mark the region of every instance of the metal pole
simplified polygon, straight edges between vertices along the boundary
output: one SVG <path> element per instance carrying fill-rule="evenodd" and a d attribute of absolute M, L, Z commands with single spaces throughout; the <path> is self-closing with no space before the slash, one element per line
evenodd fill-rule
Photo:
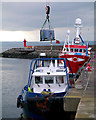
<path fill-rule="evenodd" d="M 51 39 L 51 44 L 50 42 L 51 50 L 51 56 L 52 54 L 52 33 L 50 33 L 51 38 L 50 36 Z"/>
<path fill-rule="evenodd" d="M 82 84 L 82 86 L 85 86 L 85 67 L 82 72 L 83 72 Z"/>

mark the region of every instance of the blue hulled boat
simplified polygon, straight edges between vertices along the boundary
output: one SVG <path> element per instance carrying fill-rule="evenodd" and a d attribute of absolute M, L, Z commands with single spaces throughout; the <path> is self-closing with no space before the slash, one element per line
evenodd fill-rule
<path fill-rule="evenodd" d="M 69 89 L 69 70 L 66 65 L 66 61 L 65 58 L 36 58 L 38 59 L 33 59 L 30 65 L 30 70 L 29 74 L 28 83 L 22 90 L 21 94 L 18 96 L 17 101 L 17 105 L 18 109 L 20 106 L 23 110 L 24 119 L 25 118 L 27 118 L 42 119 L 40 120 L 44 119 L 44 114 L 51 113 L 54 111 L 54 113 L 56 113 L 60 110 L 62 109 L 63 111 L 64 97 L 67 93 Z M 59 65 L 59 61 L 62 60 L 64 61 L 64 64 L 61 68 Z"/>

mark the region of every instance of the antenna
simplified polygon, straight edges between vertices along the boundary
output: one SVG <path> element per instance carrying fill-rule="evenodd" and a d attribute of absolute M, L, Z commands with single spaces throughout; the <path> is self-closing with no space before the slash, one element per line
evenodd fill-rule
<path fill-rule="evenodd" d="M 69 46 L 70 48 L 69 43 L 69 38 L 70 30 L 67 30 L 67 34 L 68 46 L 69 51 L 70 51 Z"/>
<path fill-rule="evenodd" d="M 75 44 L 79 44 L 80 42 L 79 37 L 80 31 L 81 26 L 82 28 L 81 23 L 82 25 L 82 20 L 79 18 L 78 17 L 75 21 L 76 33 L 76 37 Z"/>

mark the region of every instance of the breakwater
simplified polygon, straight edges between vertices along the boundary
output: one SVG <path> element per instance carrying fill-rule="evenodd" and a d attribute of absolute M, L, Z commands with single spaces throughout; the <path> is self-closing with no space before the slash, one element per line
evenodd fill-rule
<path fill-rule="evenodd" d="M 38 58 L 40 55 L 40 53 L 46 53 L 46 57 L 50 57 L 48 58 L 52 57 L 56 57 L 55 58 L 59 56 L 59 53 L 63 46 L 53 46 L 51 51 L 51 47 L 49 46 L 35 46 L 35 48 L 33 49 L 19 48 L 13 48 L 3 52 L 0 54 L 1 57 L 12 58 L 16 58 L 29 59 Z"/>
<path fill-rule="evenodd" d="M 56 57 L 58 58 L 59 56 L 59 52 L 62 50 L 63 46 L 64 45 L 59 45 L 57 46 L 52 46 L 52 50 L 51 51 L 51 46 L 35 46 L 33 50 L 33 47 L 32 49 L 24 48 L 12 48 L 5 51 L 1 53 L 0 52 L 0 57 L 11 58 L 16 58 L 27 59 L 31 59 L 40 57 L 40 53 L 46 53 L 46 57 L 48 58 L 53 57 L 57 58 Z M 96 51 L 96 45 L 90 45 L 89 47 L 93 48 L 92 49 L 92 51 Z"/>

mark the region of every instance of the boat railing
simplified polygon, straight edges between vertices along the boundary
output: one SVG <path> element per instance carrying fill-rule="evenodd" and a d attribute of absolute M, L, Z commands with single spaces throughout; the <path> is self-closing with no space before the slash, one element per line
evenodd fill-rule
<path fill-rule="evenodd" d="M 77 76 L 80 75 L 81 71 L 85 69 L 87 64 L 88 64 L 91 58 L 89 56 L 89 59 L 84 63 L 82 67 L 81 66 L 75 75 L 74 78 L 77 80 L 78 79 Z"/>
<path fill-rule="evenodd" d="M 68 58 L 37 58 L 35 59 L 34 59 L 31 61 L 29 75 L 28 79 L 28 83 L 27 87 L 30 87 L 32 78 L 33 76 L 34 71 L 39 65 L 40 67 L 40 62 L 42 63 L 42 67 L 44 67 L 44 62 L 47 61 L 54 61 L 55 59 L 56 63 L 58 59 L 58 62 L 60 60 L 64 60 L 64 66 L 61 66 L 65 68 L 66 72 L 67 80 L 68 88 L 69 90 L 69 81 L 67 68 L 66 59 Z M 56 66 L 57 66 L 57 62 L 55 65 Z M 42 61 L 43 62 L 41 62 L 41 61 Z M 27 88 L 27 90 L 28 90 L 28 89 Z"/>

